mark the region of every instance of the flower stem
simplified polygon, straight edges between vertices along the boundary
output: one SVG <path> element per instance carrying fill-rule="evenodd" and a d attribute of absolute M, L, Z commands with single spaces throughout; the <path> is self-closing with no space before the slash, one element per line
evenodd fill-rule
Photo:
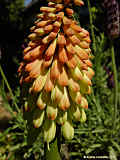
<path fill-rule="evenodd" d="M 50 148 L 50 150 L 47 149 L 47 145 L 45 145 L 45 152 L 46 160 L 61 160 L 61 159 L 58 148 L 58 140 L 57 135 L 55 139 L 52 143 L 51 141 Z"/>
<path fill-rule="evenodd" d="M 91 9 L 90 0 L 87 0 L 89 13 L 90 24 L 91 34 L 93 42 L 92 45 L 93 43 L 93 49 L 95 53 L 96 51 L 96 44 L 95 40 L 94 27 L 93 22 L 92 13 Z"/>
<path fill-rule="evenodd" d="M 117 72 L 115 60 L 115 55 L 113 42 L 111 42 L 111 55 L 112 61 L 113 73 L 115 86 L 114 91 L 114 110 L 113 125 L 113 130 L 114 130 L 116 125 L 117 111 L 118 97 L 118 87 Z"/>
<path fill-rule="evenodd" d="M 17 111 L 20 112 L 19 108 L 16 102 L 15 103 L 15 98 L 11 88 L 8 82 L 3 70 L 1 64 L 0 67 L 0 72 L 5 83 L 7 87 L 12 98 Z"/>

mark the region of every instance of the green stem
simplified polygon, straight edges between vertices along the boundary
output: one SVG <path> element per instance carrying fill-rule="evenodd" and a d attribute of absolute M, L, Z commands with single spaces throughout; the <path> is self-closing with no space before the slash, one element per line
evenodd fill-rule
<path fill-rule="evenodd" d="M 87 0 L 88 4 L 89 16 L 90 22 L 90 26 L 91 32 L 93 43 L 92 42 L 93 45 L 93 49 L 95 53 L 96 51 L 96 44 L 95 39 L 94 28 L 93 21 L 91 8 L 90 1 L 91 0 Z"/>
<path fill-rule="evenodd" d="M 117 72 L 115 60 L 115 57 L 114 46 L 112 42 L 111 43 L 111 52 L 112 64 L 113 70 L 114 82 L 115 86 L 114 91 L 114 110 L 113 125 L 113 131 L 115 129 L 116 123 L 117 111 L 118 97 L 118 87 Z"/>
<path fill-rule="evenodd" d="M 0 64 L 0 72 L 5 83 L 7 87 L 12 98 L 17 111 L 20 112 L 19 108 L 16 102 L 15 103 L 15 98 L 13 94 L 12 90 L 9 84 L 5 75 L 1 66 Z"/>
<path fill-rule="evenodd" d="M 61 160 L 61 159 L 58 148 L 58 141 L 56 140 L 58 140 L 57 136 L 53 142 L 51 142 L 50 146 L 50 150 L 47 149 L 47 145 L 45 145 L 45 152 L 46 160 Z"/>

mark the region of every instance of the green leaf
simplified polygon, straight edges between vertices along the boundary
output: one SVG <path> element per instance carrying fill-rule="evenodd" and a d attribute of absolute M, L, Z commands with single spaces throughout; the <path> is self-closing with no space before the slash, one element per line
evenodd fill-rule
<path fill-rule="evenodd" d="M 115 151 L 112 147 L 109 147 L 109 156 L 110 160 L 117 160 L 117 157 Z"/>

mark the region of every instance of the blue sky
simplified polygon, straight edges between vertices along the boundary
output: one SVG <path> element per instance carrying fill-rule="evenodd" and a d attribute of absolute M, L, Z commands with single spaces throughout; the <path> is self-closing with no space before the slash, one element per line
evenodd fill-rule
<path fill-rule="evenodd" d="M 25 5 L 29 4 L 32 0 L 25 0 Z"/>

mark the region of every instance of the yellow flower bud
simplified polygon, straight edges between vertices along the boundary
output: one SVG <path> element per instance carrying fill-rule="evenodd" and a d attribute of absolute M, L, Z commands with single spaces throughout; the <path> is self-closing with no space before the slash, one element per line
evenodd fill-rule
<path fill-rule="evenodd" d="M 47 119 L 46 118 L 44 125 L 44 141 L 47 142 L 47 146 L 49 151 L 49 143 L 55 138 L 56 130 L 56 125 L 55 121 L 54 121 Z"/>
<path fill-rule="evenodd" d="M 46 109 L 46 112 L 48 119 L 53 120 L 55 120 L 57 116 L 58 110 L 58 108 L 48 105 Z"/>
<path fill-rule="evenodd" d="M 62 124 L 61 130 L 63 135 L 65 139 L 70 140 L 74 137 L 74 129 L 71 122 L 70 121 L 66 121 L 64 124 L 63 126 Z"/>
<path fill-rule="evenodd" d="M 35 128 L 39 128 L 42 124 L 44 119 L 45 113 L 45 111 L 43 109 L 42 111 L 38 109 L 36 109 L 33 116 L 33 123 Z"/>
<path fill-rule="evenodd" d="M 84 109 L 82 109 L 81 112 L 81 117 L 80 122 L 83 123 L 84 123 L 87 119 Z"/>

